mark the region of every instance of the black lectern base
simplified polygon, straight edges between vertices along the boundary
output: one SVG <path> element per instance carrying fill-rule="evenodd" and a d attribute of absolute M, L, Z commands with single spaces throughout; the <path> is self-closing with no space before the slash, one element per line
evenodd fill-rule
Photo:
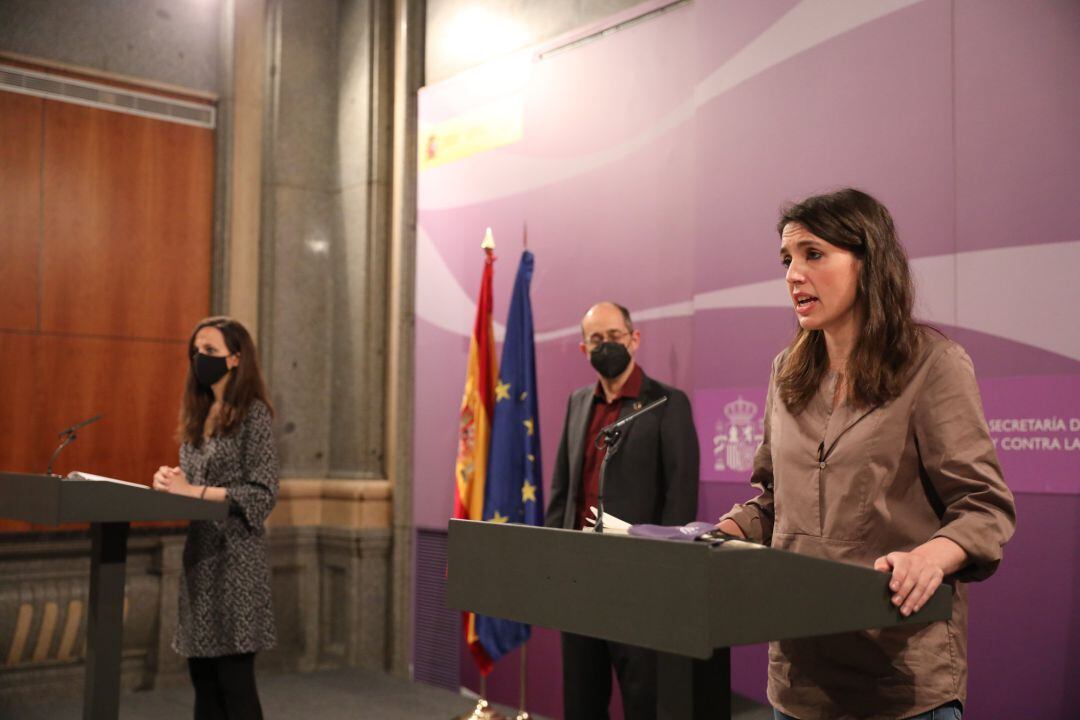
<path fill-rule="evenodd" d="M 91 524 L 92 549 L 87 628 L 86 678 L 83 712 L 84 720 L 113 720 L 119 716 L 120 667 L 122 642 L 125 574 L 129 522 L 108 522 Z"/>
<path fill-rule="evenodd" d="M 658 677 L 657 718 L 663 720 L 731 720 L 730 665 L 730 648 L 718 648 L 709 660 L 701 660 L 664 652 L 658 653 L 657 670 Z"/>

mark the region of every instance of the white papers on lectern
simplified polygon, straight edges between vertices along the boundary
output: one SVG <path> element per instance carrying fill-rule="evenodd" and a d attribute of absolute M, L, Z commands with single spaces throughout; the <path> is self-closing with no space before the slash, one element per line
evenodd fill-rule
<path fill-rule="evenodd" d="M 94 481 L 107 482 L 144 489 L 149 489 L 148 486 L 140 484 L 79 471 L 73 471 L 64 479 L 69 480 Z"/>
<path fill-rule="evenodd" d="M 603 516 L 604 533 L 615 534 L 628 534 L 630 524 L 615 516 L 605 512 Z M 597 514 L 597 508 L 591 505 L 589 508 L 591 515 L 585 518 L 585 526 L 581 529 L 591 531 L 595 525 Z"/>

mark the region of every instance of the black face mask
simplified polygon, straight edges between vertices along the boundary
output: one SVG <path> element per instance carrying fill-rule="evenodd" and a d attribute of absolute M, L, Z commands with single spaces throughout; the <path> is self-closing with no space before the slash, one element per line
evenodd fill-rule
<path fill-rule="evenodd" d="M 590 363 L 601 376 L 608 379 L 614 379 L 623 373 L 629 365 L 631 357 L 627 348 L 623 344 L 609 341 L 601 344 L 590 352 Z"/>
<path fill-rule="evenodd" d="M 226 357 L 206 355 L 198 352 L 192 359 L 192 370 L 200 386 L 209 389 L 223 377 L 227 374 L 229 370 Z"/>

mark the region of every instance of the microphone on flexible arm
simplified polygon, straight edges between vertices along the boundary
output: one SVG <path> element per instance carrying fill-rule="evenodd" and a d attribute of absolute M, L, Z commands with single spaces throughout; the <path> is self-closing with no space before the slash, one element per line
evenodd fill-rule
<path fill-rule="evenodd" d="M 663 396 L 642 408 L 602 428 L 597 435 L 594 441 L 596 449 L 606 445 L 606 452 L 600 470 L 598 497 L 597 517 L 594 529 L 596 533 L 603 533 L 603 522 L 604 508 L 603 504 L 606 470 L 610 458 L 616 454 L 623 438 L 623 431 L 634 421 L 639 417 L 657 408 L 667 402 L 668 396 Z"/>
<path fill-rule="evenodd" d="M 54 462 L 62 450 L 69 444 L 78 438 L 76 432 L 84 427 L 101 419 L 104 415 L 100 414 L 89 419 L 76 424 L 64 430 L 57 435 L 61 438 L 61 442 L 52 455 L 48 464 L 46 474 L 51 476 Z"/>

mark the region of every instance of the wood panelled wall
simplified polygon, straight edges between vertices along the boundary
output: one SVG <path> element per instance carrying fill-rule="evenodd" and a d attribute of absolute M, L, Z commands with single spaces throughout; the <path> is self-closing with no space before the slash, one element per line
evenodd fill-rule
<path fill-rule="evenodd" d="M 0 91 L 0 471 L 43 472 L 63 428 L 101 413 L 104 419 L 80 431 L 78 440 L 61 454 L 54 471 L 61 474 L 77 469 L 148 484 L 158 465 L 177 463 L 176 428 L 181 392 L 187 368 L 186 343 L 194 323 L 209 313 L 212 252 L 214 141 L 212 130 Z M 0 520 L 0 530 L 26 530 L 26 524 Z"/>

